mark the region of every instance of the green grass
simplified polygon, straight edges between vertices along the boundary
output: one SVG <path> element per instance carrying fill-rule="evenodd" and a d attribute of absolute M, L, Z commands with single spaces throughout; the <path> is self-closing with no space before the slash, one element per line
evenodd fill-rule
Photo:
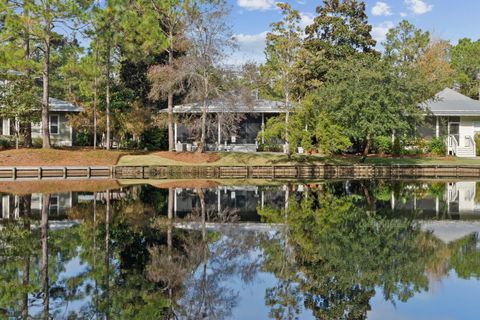
<path fill-rule="evenodd" d="M 332 164 L 346 165 L 351 164 L 358 164 L 389 165 L 393 164 L 420 165 L 424 164 L 429 165 L 480 165 L 480 158 L 433 157 L 401 157 L 397 158 L 367 157 L 363 163 L 361 157 L 343 157 L 339 156 L 333 157 L 324 157 L 317 155 L 302 155 L 298 154 L 294 155 L 289 160 L 287 155 L 278 153 L 262 153 L 218 153 L 219 159 L 214 162 L 189 163 L 170 159 L 153 154 L 139 155 L 125 155 L 120 158 L 118 165 L 129 166 L 153 166 L 157 165 L 178 166 L 240 166 L 247 165 L 252 166 L 275 165 L 285 165 Z"/>

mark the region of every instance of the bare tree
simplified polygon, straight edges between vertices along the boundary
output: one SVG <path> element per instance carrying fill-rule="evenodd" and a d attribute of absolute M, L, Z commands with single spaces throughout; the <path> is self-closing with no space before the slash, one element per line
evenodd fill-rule
<path fill-rule="evenodd" d="M 222 80 L 219 76 L 219 63 L 224 58 L 226 51 L 235 48 L 235 40 L 229 26 L 226 21 L 229 11 L 225 1 L 221 1 L 216 4 L 208 4 L 201 6 L 200 10 L 193 12 L 190 16 L 188 35 L 190 43 L 188 54 L 188 62 L 187 67 L 189 68 L 187 81 L 188 89 L 187 99 L 201 101 L 201 106 L 202 110 L 200 122 L 200 138 L 198 151 L 202 153 L 205 149 L 205 144 L 207 133 L 207 117 L 209 101 L 210 100 L 220 97 L 222 90 Z"/>

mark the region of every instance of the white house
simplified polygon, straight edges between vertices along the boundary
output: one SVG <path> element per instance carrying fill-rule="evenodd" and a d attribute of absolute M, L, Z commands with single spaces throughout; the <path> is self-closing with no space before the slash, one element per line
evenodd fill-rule
<path fill-rule="evenodd" d="M 74 136 L 74 131 L 68 120 L 68 115 L 71 114 L 82 112 L 82 108 L 65 101 L 53 98 L 49 98 L 49 128 L 51 143 L 55 146 L 73 146 Z M 0 122 L 1 135 L 8 136 L 14 135 L 15 132 L 14 125 L 15 120 L 7 118 L 2 118 Z M 41 138 L 42 136 L 41 123 L 32 123 L 32 138 Z"/>
<path fill-rule="evenodd" d="M 447 154 L 462 157 L 476 157 L 475 134 L 480 134 L 480 101 L 472 99 L 459 93 L 453 89 L 447 88 L 436 95 L 436 98 L 425 104 L 426 108 L 430 111 L 433 117 L 431 123 L 433 132 L 436 137 L 446 137 L 447 149 Z"/>

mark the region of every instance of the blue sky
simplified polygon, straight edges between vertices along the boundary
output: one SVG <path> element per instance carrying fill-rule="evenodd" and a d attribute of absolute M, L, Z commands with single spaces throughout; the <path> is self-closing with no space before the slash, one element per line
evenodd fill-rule
<path fill-rule="evenodd" d="M 376 40 L 382 41 L 388 29 L 394 26 L 403 19 L 406 19 L 418 27 L 431 32 L 434 39 L 445 39 L 455 45 L 460 38 L 468 37 L 476 40 L 480 38 L 480 0 L 366 0 L 368 18 L 373 27 L 373 35 Z M 263 52 L 265 35 L 271 22 L 278 21 L 281 17 L 275 6 L 276 0 L 228 0 L 232 9 L 230 21 L 239 43 L 239 50 L 226 60 L 233 64 L 239 64 L 249 61 L 263 62 Z M 323 2 L 322 0 L 287 0 L 293 7 L 301 12 L 303 24 L 308 24 L 315 15 L 315 7 Z"/>

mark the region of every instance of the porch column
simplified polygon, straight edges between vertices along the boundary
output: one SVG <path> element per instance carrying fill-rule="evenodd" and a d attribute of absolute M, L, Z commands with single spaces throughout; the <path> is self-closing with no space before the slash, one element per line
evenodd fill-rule
<path fill-rule="evenodd" d="M 261 113 L 261 141 L 263 145 L 265 142 L 265 118 L 264 113 Z"/>
<path fill-rule="evenodd" d="M 10 119 L 6 118 L 3 118 L 2 121 L 3 121 L 2 126 L 3 124 L 2 131 L 2 135 L 6 135 L 9 136 L 10 134 Z"/>
<path fill-rule="evenodd" d="M 218 150 L 220 150 L 221 142 L 221 118 L 220 113 L 217 113 L 217 128 L 218 132 L 217 133 L 218 137 L 217 142 L 218 146 Z"/>
<path fill-rule="evenodd" d="M 218 214 L 222 213 L 221 212 L 221 192 L 220 187 L 217 187 L 217 206 Z"/>
<path fill-rule="evenodd" d="M 439 124 L 439 118 L 440 117 L 436 116 L 436 129 L 435 134 L 436 138 L 439 138 L 439 129 L 440 131 Z"/>
<path fill-rule="evenodd" d="M 178 141 L 177 140 L 177 122 L 175 122 L 174 125 L 174 144 L 176 145 Z"/>

